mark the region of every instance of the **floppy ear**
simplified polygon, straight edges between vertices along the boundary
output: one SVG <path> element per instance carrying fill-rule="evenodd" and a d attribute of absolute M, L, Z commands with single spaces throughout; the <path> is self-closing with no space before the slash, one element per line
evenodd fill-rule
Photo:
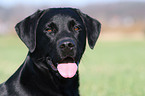
<path fill-rule="evenodd" d="M 100 22 L 92 18 L 87 15 L 84 16 L 85 20 L 85 21 L 87 33 L 88 42 L 91 49 L 93 49 L 98 38 L 100 33 L 101 27 L 101 26 Z"/>
<path fill-rule="evenodd" d="M 44 12 L 45 11 L 41 11 L 39 10 L 33 14 L 20 22 L 15 26 L 15 29 L 19 37 L 24 43 L 28 48 L 31 53 L 35 50 L 36 44 L 36 31 L 38 23 L 41 17 Z"/>
<path fill-rule="evenodd" d="M 101 30 L 101 26 L 100 22 L 83 13 L 77 9 L 77 11 L 80 16 L 81 17 L 86 28 L 86 32 L 88 40 L 89 45 L 91 49 L 93 49 L 98 38 Z"/>

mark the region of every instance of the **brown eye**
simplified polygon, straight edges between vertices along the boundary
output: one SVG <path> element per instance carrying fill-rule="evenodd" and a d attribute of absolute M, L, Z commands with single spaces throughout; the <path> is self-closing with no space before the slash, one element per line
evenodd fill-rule
<path fill-rule="evenodd" d="M 74 29 L 76 31 L 78 31 L 80 28 L 77 26 L 75 26 Z"/>
<path fill-rule="evenodd" d="M 54 31 L 50 28 L 47 28 L 46 30 L 47 32 L 51 32 Z"/>
<path fill-rule="evenodd" d="M 52 32 L 52 30 L 50 29 L 46 30 L 49 32 Z"/>

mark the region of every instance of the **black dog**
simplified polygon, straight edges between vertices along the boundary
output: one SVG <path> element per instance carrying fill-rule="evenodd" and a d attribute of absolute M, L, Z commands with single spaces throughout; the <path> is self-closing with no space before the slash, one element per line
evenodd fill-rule
<path fill-rule="evenodd" d="M 39 11 L 28 17 L 16 25 L 16 31 L 21 40 L 25 43 L 29 50 L 28 54 L 25 61 L 21 66 L 15 73 L 14 75 L 10 77 L 7 81 L 0 85 L 0 96 L 79 96 L 78 88 L 79 86 L 79 81 L 78 66 L 81 58 L 84 52 L 86 43 L 86 38 L 87 36 L 90 48 L 94 49 L 93 48 L 98 38 L 100 32 L 101 24 L 96 20 L 81 12 L 77 9 L 69 8 L 53 8 L 45 10 Z"/>

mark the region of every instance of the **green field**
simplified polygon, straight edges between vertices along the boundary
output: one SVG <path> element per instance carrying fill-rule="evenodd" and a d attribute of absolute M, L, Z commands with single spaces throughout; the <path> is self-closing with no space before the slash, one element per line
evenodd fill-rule
<path fill-rule="evenodd" d="M 84 55 L 80 65 L 80 90 L 81 96 L 145 96 L 145 41 L 141 41 L 130 40 L 126 41 L 98 41 L 96 46 L 95 46 L 94 50 L 90 50 L 88 46 L 87 49 Z M 22 63 L 25 59 L 27 53 L 27 49 L 24 45 L 18 38 L 17 36 L 0 36 L 0 83 L 1 83 L 8 79 L 16 70 Z"/>

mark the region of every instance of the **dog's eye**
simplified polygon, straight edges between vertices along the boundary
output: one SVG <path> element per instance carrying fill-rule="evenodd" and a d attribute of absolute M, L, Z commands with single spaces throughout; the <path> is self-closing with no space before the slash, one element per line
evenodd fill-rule
<path fill-rule="evenodd" d="M 46 30 L 49 32 L 52 32 L 52 30 L 50 29 Z"/>
<path fill-rule="evenodd" d="M 52 28 L 50 28 L 50 27 L 45 30 L 48 32 L 52 32 L 53 31 Z"/>
<path fill-rule="evenodd" d="M 80 29 L 80 27 L 78 26 L 74 26 L 74 31 L 79 31 Z"/>
<path fill-rule="evenodd" d="M 45 33 L 50 35 L 53 36 L 56 34 L 56 29 L 51 27 L 49 27 L 45 29 Z"/>

